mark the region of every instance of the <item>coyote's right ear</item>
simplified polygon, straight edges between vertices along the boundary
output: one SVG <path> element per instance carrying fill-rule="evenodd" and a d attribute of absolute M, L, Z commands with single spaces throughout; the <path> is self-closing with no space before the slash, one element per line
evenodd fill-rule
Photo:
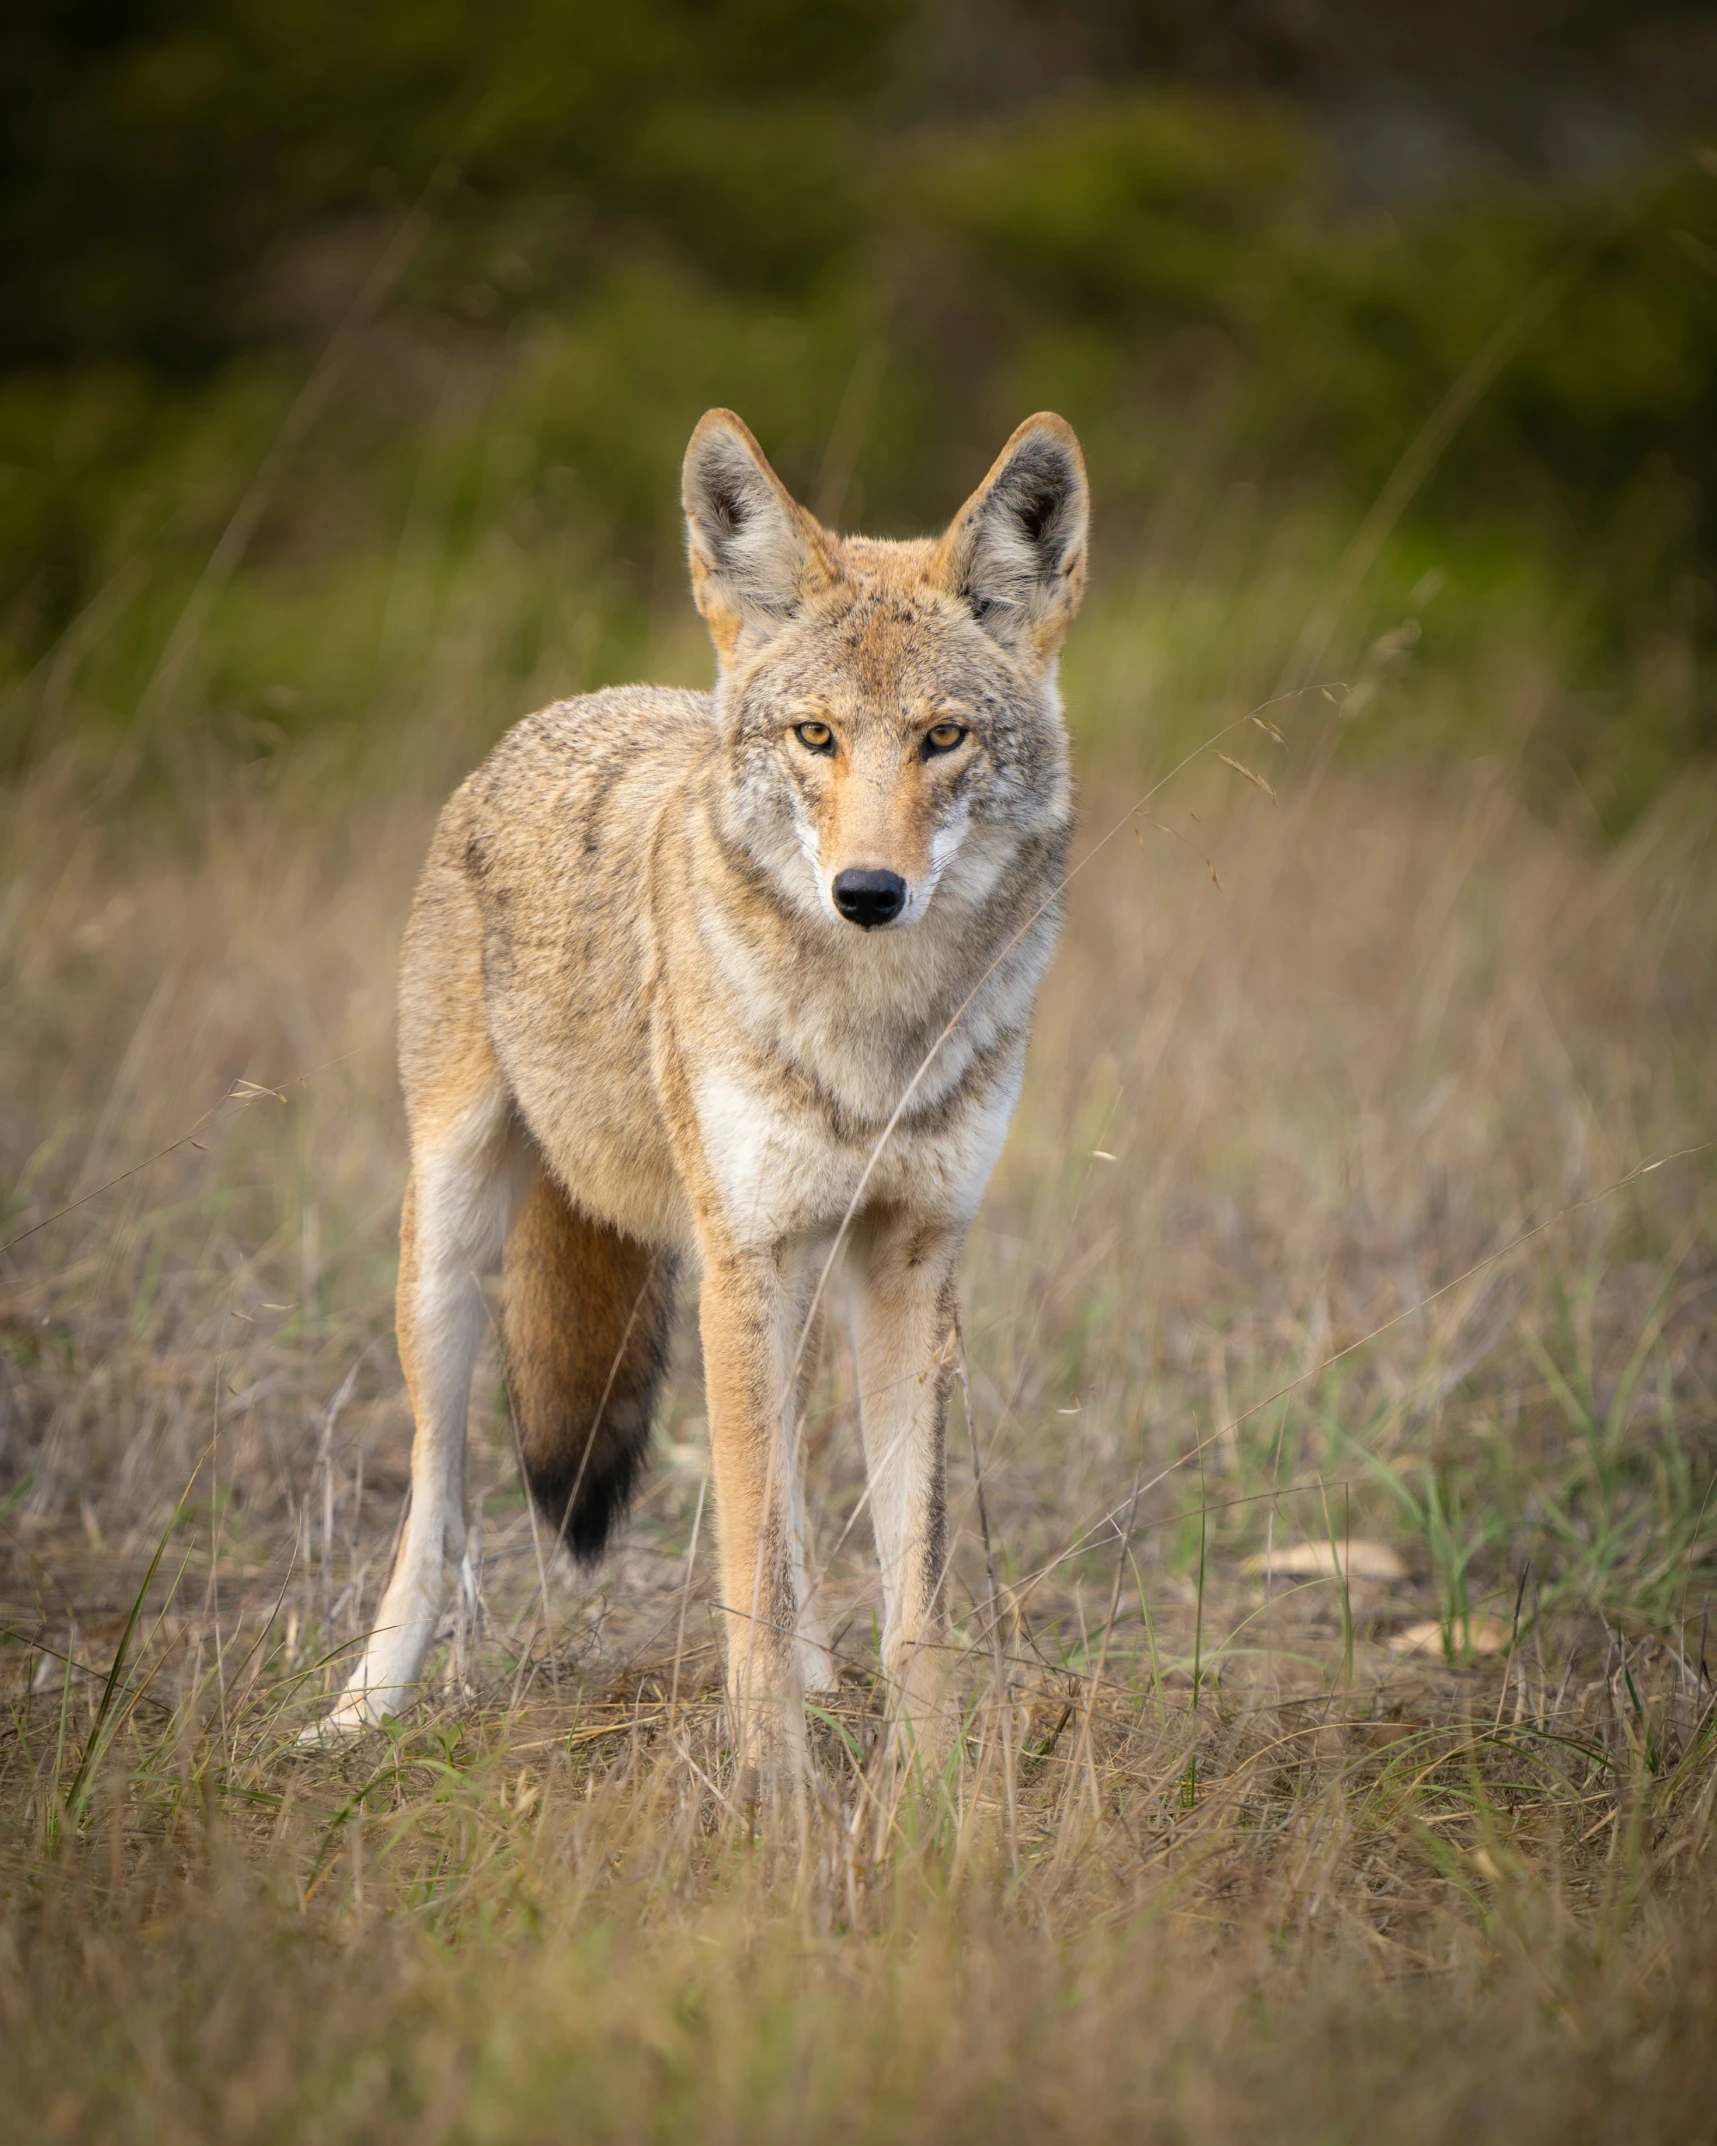
<path fill-rule="evenodd" d="M 808 596 L 831 579 L 825 537 L 816 520 L 790 497 L 745 424 L 731 410 L 713 409 L 700 420 L 690 440 L 683 465 L 682 490 L 694 598 L 724 661 L 731 659 L 747 628 L 765 637 L 780 627 Z"/>
<path fill-rule="evenodd" d="M 1076 435 L 1062 417 L 1041 412 L 1021 423 L 981 484 L 936 546 L 931 578 L 963 602 L 991 636 L 1016 653 L 1045 664 L 1052 660 L 1079 606 L 1084 587 L 1089 506 L 1085 468 Z"/>

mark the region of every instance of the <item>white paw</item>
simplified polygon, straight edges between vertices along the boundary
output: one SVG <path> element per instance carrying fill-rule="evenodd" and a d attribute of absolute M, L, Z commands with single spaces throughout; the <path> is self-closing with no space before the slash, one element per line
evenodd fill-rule
<path fill-rule="evenodd" d="M 416 1695 L 409 1685 L 383 1671 L 359 1672 L 328 1713 L 302 1731 L 297 1741 L 301 1746 L 325 1746 L 346 1741 L 379 1724 L 384 1718 L 400 1713 Z"/>
<path fill-rule="evenodd" d="M 295 1740 L 299 1747 L 325 1747 L 349 1740 L 380 1721 L 392 1708 L 380 1702 L 381 1694 L 360 1694 L 344 1698 L 327 1714 L 305 1728 Z"/>
<path fill-rule="evenodd" d="M 809 1699 L 834 1695 L 839 1689 L 839 1671 L 833 1655 L 825 1643 L 816 1638 L 807 1639 L 802 1636 L 798 1644 L 798 1659 L 803 1691 Z"/>

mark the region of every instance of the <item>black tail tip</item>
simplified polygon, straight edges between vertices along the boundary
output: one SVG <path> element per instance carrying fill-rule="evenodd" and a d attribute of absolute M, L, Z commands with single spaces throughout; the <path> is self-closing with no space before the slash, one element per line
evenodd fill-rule
<path fill-rule="evenodd" d="M 526 1454 L 524 1462 L 525 1483 L 542 1518 L 553 1532 L 556 1545 L 564 1544 L 581 1564 L 591 1564 L 603 1554 L 614 1532 L 629 1510 L 646 1462 L 647 1436 L 623 1443 L 605 1442 L 605 1451 L 585 1453 L 581 1464 L 535 1462 Z"/>

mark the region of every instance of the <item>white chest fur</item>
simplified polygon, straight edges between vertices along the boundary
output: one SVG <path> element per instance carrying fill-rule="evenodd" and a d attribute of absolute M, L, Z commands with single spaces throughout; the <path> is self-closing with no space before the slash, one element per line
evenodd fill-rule
<path fill-rule="evenodd" d="M 1017 1097 L 1023 1068 L 1023 1047 L 953 1111 L 939 1112 L 929 1126 L 904 1121 L 883 1137 L 881 1129 L 853 1138 L 831 1132 L 826 1114 L 781 1086 L 747 1080 L 726 1071 L 706 1070 L 694 1085 L 694 1104 L 706 1161 L 720 1191 L 728 1226 L 742 1244 L 758 1249 L 837 1228 L 853 1203 L 887 1202 L 964 1227 L 976 1210 L 1001 1147 Z"/>

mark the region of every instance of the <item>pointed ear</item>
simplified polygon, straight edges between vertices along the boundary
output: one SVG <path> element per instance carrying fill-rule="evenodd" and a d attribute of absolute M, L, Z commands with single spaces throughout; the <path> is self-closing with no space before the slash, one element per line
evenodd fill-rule
<path fill-rule="evenodd" d="M 1072 428 L 1058 415 L 1040 412 L 1020 425 L 978 489 L 956 517 L 936 549 L 931 578 L 970 607 L 980 625 L 1011 652 L 1044 665 L 1053 658 L 1079 606 L 1085 580 L 1089 493 L 1081 450 Z"/>
<path fill-rule="evenodd" d="M 713 409 L 700 420 L 690 440 L 683 465 L 682 494 L 694 598 L 724 661 L 730 659 L 747 629 L 764 638 L 780 628 L 806 598 L 832 579 L 825 534 L 812 516 L 791 498 L 742 420 L 729 410 Z"/>

